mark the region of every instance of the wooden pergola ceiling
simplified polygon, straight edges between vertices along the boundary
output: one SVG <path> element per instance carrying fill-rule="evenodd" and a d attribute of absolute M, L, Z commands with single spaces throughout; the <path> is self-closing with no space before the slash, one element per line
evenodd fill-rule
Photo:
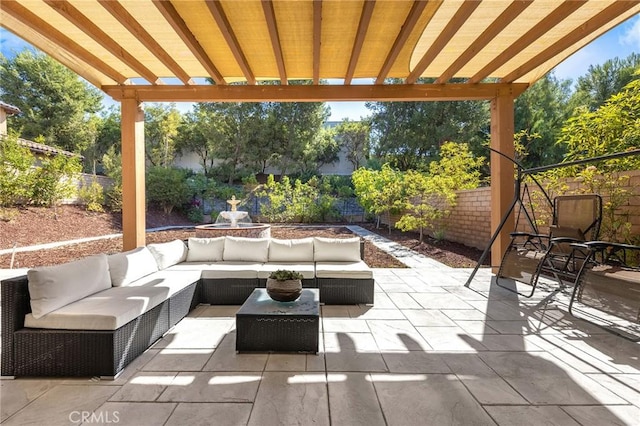
<path fill-rule="evenodd" d="M 2 26 L 47 53 L 116 99 L 133 98 L 142 101 L 263 100 L 399 100 L 491 99 L 507 91 L 516 96 L 571 54 L 607 30 L 640 12 L 640 2 L 603 0 L 579 1 L 538 0 L 466 0 L 407 1 L 399 0 L 358 1 L 344 0 L 257 1 L 245 0 L 3 0 L 0 4 L 0 22 Z M 312 79 L 313 85 L 288 85 L 292 80 Z M 416 84 L 421 77 L 434 78 L 434 84 Z M 352 85 L 354 79 L 370 79 L 370 85 Z M 385 84 L 390 78 L 398 79 L 402 84 Z M 211 86 L 203 78 L 215 82 Z"/>

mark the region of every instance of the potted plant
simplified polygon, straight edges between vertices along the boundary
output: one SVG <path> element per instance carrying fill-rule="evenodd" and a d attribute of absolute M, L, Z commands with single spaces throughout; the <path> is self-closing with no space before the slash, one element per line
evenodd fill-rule
<path fill-rule="evenodd" d="M 266 289 L 269 296 L 274 300 L 282 302 L 290 302 L 298 299 L 302 291 L 302 281 L 303 275 L 295 271 L 287 270 L 278 270 L 271 273 L 266 282 Z"/>

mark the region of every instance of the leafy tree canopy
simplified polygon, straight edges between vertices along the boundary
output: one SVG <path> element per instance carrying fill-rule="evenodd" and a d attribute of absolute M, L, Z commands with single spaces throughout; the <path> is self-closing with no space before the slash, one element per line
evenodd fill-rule
<path fill-rule="evenodd" d="M 62 148 L 69 151 L 80 153 L 94 144 L 97 134 L 97 124 L 92 122 L 92 116 L 101 109 L 102 93 L 81 79 L 74 73 L 48 56 L 25 49 L 10 59 L 0 54 L 0 95 L 4 101 L 18 107 L 23 113 L 11 118 L 13 128 L 20 131 L 22 137 L 33 140 L 40 136 L 44 136 L 44 143 Z"/>

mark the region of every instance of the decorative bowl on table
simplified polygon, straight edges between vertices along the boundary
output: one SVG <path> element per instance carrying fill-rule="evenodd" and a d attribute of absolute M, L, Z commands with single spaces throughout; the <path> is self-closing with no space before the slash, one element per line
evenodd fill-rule
<path fill-rule="evenodd" d="M 278 270 L 271 273 L 266 283 L 266 287 L 267 293 L 273 300 L 281 302 L 291 302 L 297 300 L 300 296 L 302 292 L 302 274 L 294 271 L 284 270 Z"/>

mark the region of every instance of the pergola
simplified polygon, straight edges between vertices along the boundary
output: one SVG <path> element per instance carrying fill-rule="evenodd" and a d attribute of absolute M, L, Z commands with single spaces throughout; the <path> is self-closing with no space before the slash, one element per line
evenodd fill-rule
<path fill-rule="evenodd" d="M 491 100 L 491 147 L 513 156 L 514 99 L 539 78 L 580 48 L 609 29 L 640 12 L 640 2 L 605 0 L 569 1 L 547 0 L 442 0 L 420 1 L 392 0 L 288 0 L 3 0 L 0 4 L 0 25 L 37 47 L 122 103 L 123 217 L 124 250 L 145 244 L 145 175 L 143 102 L 218 101 L 397 101 Z M 506 160 L 492 153 L 491 160 L 492 196 L 492 226 L 495 230 L 513 197 L 513 166 Z M 506 233 L 493 245 L 493 259 L 500 259 L 509 239 Z M 289 85 L 290 80 L 311 79 L 312 85 Z M 354 79 L 369 79 L 371 84 L 353 84 Z M 434 83 L 420 83 L 421 76 L 435 79 Z M 277 84 L 260 85 L 267 80 Z"/>

